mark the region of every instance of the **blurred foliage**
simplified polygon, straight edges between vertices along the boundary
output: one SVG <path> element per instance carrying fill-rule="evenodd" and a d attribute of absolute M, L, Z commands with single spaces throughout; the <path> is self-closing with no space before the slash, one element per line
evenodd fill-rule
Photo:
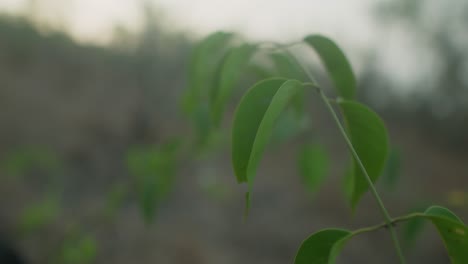
<path fill-rule="evenodd" d="M 402 223 L 402 234 L 401 232 L 402 242 L 403 246 L 409 251 L 413 249 L 416 244 L 418 237 L 422 234 L 425 223 L 424 219 L 419 218 L 415 218 L 408 221 L 409 222 Z M 422 206 L 418 206 L 413 208 L 410 212 L 418 212 L 423 213 L 424 211 L 424 207 Z"/>
<path fill-rule="evenodd" d="M 53 176 L 57 177 L 63 170 L 62 165 L 63 167 L 62 161 L 57 157 L 56 153 L 46 149 L 28 147 L 30 148 L 23 148 L 15 149 L 6 155 L 8 156 L 1 161 L 1 166 L 8 177 L 19 178 L 25 177 L 29 174 L 37 172 L 41 172 L 46 173 L 50 176 L 48 180 L 52 182 L 53 180 Z"/>
<path fill-rule="evenodd" d="M 179 125 L 177 102 L 185 82 L 186 57 L 192 46 L 186 34 L 177 33 L 162 27 L 159 16 L 151 6 L 146 5 L 141 32 L 132 32 L 121 26 L 116 27 L 112 43 L 108 47 L 77 43 L 63 31 L 50 28 L 40 28 L 29 18 L 0 14 L 0 120 L 2 127 L 0 134 L 0 171 L 3 185 L 6 176 L 22 180 L 14 182 L 35 190 L 28 197 L 10 204 L 26 204 L 13 218 L 16 222 L 17 229 L 24 239 L 32 239 L 52 223 L 57 223 L 57 231 L 63 225 L 73 225 L 76 230 L 63 235 L 62 243 L 50 250 L 55 259 L 47 259 L 47 263 L 93 263 L 97 253 L 97 241 L 95 237 L 85 234 L 81 230 L 114 221 L 118 211 L 135 191 L 146 220 L 152 219 L 160 202 L 169 192 L 175 177 L 179 144 L 177 140 L 164 143 L 166 127 L 161 124 L 161 120 L 170 120 Z M 96 191 L 107 198 L 107 203 L 97 209 L 89 205 L 90 212 L 83 213 L 82 203 Z M 115 168 L 128 156 L 129 173 L 123 170 L 108 177 L 100 168 L 107 159 Z M 76 210 L 80 212 L 75 219 L 68 219 L 62 214 L 69 210 Z M 54 242 L 48 242 L 42 249 L 54 246 Z M 48 185 L 38 192 L 33 188 Z M 132 189 L 131 181 L 135 180 L 136 189 Z M 0 200 L 9 197 L 0 193 Z M 61 208 L 62 201 L 68 208 Z M 133 178 L 124 178 L 130 173 Z"/>
<path fill-rule="evenodd" d="M 68 236 L 63 243 L 60 251 L 55 262 L 52 263 L 63 264 L 88 264 L 95 263 L 95 259 L 97 254 L 97 243 L 95 238 L 91 235 L 80 232 L 76 232 Z"/>
<path fill-rule="evenodd" d="M 401 175 L 402 171 L 402 155 L 400 150 L 394 147 L 393 146 L 390 150 L 382 176 L 382 182 L 385 187 L 389 190 L 395 190 L 396 186 L 397 185 Z"/>
<path fill-rule="evenodd" d="M 175 176 L 177 163 L 177 150 L 179 146 L 179 142 L 173 141 L 158 147 L 139 147 L 129 151 L 127 161 L 130 174 L 134 175 L 136 179 L 137 188 L 140 205 L 145 220 L 149 223 L 153 220 L 157 207 L 161 201 L 170 192 Z"/>
<path fill-rule="evenodd" d="M 305 144 L 302 148 L 299 154 L 298 160 L 300 173 L 302 177 L 304 183 L 307 189 L 311 194 L 315 194 L 323 181 L 325 180 L 329 170 L 329 165 L 328 154 L 325 148 L 318 144 Z"/>
<path fill-rule="evenodd" d="M 57 216 L 60 211 L 59 201 L 53 197 L 49 197 L 42 201 L 38 202 L 37 204 L 33 204 L 24 210 L 20 218 L 19 226 L 20 232 L 26 235 L 36 231 L 50 224 L 55 220 Z"/>

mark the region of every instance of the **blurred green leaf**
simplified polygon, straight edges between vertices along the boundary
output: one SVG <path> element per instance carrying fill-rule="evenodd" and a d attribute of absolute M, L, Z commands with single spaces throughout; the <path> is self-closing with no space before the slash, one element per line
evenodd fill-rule
<path fill-rule="evenodd" d="M 267 143 L 271 135 L 275 122 L 278 117 L 294 96 L 303 87 L 300 82 L 293 80 L 288 80 L 280 78 L 274 78 L 259 82 L 252 87 L 243 97 L 236 110 L 232 130 L 232 160 L 234 169 L 238 182 L 252 182 L 257 167 Z"/>
<path fill-rule="evenodd" d="M 419 218 L 415 218 L 415 219 L 410 220 L 405 224 L 403 233 L 402 238 L 403 241 L 406 249 L 410 248 L 413 246 L 416 239 L 418 235 L 422 232 L 424 225 L 424 219 Z"/>
<path fill-rule="evenodd" d="M 303 70 L 295 63 L 293 59 L 288 56 L 288 54 L 282 53 L 271 53 L 271 58 L 274 64 L 276 73 L 277 76 L 289 79 L 294 79 L 302 81 L 306 81 L 307 79 L 305 75 Z"/>
<path fill-rule="evenodd" d="M 280 145 L 290 139 L 308 131 L 311 127 L 311 123 L 309 117 L 305 111 L 300 114 L 298 114 L 294 108 L 294 103 L 293 101 L 291 107 L 286 108 L 280 115 L 274 127 L 271 137 L 271 144 L 274 146 Z M 294 101 L 294 99 L 291 100 Z"/>
<path fill-rule="evenodd" d="M 390 151 L 383 173 L 382 178 L 382 183 L 389 189 L 393 189 L 396 185 L 399 179 L 401 172 L 401 154 L 397 149 L 393 148 Z"/>
<path fill-rule="evenodd" d="M 184 95 L 182 101 L 182 109 L 194 124 L 196 141 L 197 147 L 202 147 L 207 144 L 212 134 L 213 125 L 212 120 L 210 100 L 213 92 L 218 85 L 217 81 L 217 77 L 226 58 L 230 42 L 234 36 L 232 33 L 220 32 L 215 32 L 204 39 L 195 47 L 192 54 L 189 72 L 189 86 Z"/>
<path fill-rule="evenodd" d="M 325 229 L 317 232 L 313 234 L 304 241 L 301 245 L 296 255 L 294 263 L 297 264 L 327 264 L 331 262 L 329 262 L 330 254 L 334 245 L 339 241 L 345 237 L 351 234 L 351 232 L 346 230 L 340 229 Z"/>
<path fill-rule="evenodd" d="M 42 201 L 36 204 L 34 204 L 26 208 L 22 213 L 20 217 L 19 224 L 19 228 L 23 234 L 28 234 L 36 231 L 40 229 L 54 221 L 57 216 L 59 212 L 59 203 L 58 199 L 49 197 Z"/>
<path fill-rule="evenodd" d="M 310 35 L 303 40 L 316 51 L 321 59 L 340 96 L 346 99 L 354 99 L 356 92 L 356 79 L 350 64 L 342 50 L 331 40 L 329 38 L 319 35 Z"/>
<path fill-rule="evenodd" d="M 402 239 L 403 245 L 406 250 L 410 250 L 413 246 L 418 236 L 420 235 L 423 230 L 425 222 L 423 218 L 413 218 L 402 224 Z M 423 209 L 419 208 L 411 211 L 415 212 L 419 212 L 423 213 Z"/>
<path fill-rule="evenodd" d="M 81 242 L 81 248 L 82 256 L 84 259 L 84 263 L 89 262 L 87 263 L 93 262 L 97 254 L 97 243 L 93 236 L 85 236 Z"/>
<path fill-rule="evenodd" d="M 285 110 L 279 117 L 272 136 L 272 142 L 276 142 L 281 143 L 306 130 L 311 123 L 305 110 L 306 89 L 302 89 L 296 93 L 292 100 L 292 107 Z M 277 76 L 290 79 L 302 80 L 308 80 L 304 72 L 291 56 L 286 53 L 278 53 L 276 52 L 269 55 L 274 65 L 274 69 L 270 74 L 270 76 Z"/>
<path fill-rule="evenodd" d="M 215 125 L 218 125 L 223 115 L 229 97 L 232 93 L 233 89 L 241 74 L 247 66 L 257 47 L 251 44 L 244 44 L 237 47 L 231 48 L 227 54 L 222 64 L 219 76 L 219 83 L 213 88 L 212 105 L 212 114 Z"/>
<path fill-rule="evenodd" d="M 351 101 L 341 100 L 338 103 L 342 111 L 346 125 L 348 134 L 353 146 L 361 160 L 372 182 L 376 182 L 384 167 L 388 151 L 388 138 L 387 131 L 383 122 L 377 114 L 367 107 L 359 103 Z M 350 203 L 353 209 L 355 208 L 360 199 L 369 187 L 364 175 L 355 160 L 353 158 L 353 190 Z"/>
<path fill-rule="evenodd" d="M 141 210 L 146 221 L 149 223 L 153 220 L 156 209 L 159 203 L 168 193 L 171 189 L 175 174 L 176 163 L 175 160 L 178 148 L 175 146 L 168 146 L 167 144 L 161 146 L 158 148 L 139 148 L 131 150 L 128 155 L 128 166 L 131 174 L 136 177 Z"/>
<path fill-rule="evenodd" d="M 186 92 L 183 101 L 183 110 L 190 115 L 195 109 L 197 104 L 203 99 L 208 99 L 209 92 L 212 90 L 212 87 L 215 83 L 215 74 L 218 69 L 219 63 L 222 59 L 226 51 L 227 44 L 233 36 L 233 33 L 221 32 L 216 32 L 211 34 L 201 41 L 193 50 L 189 72 L 189 88 Z"/>
<path fill-rule="evenodd" d="M 201 103 L 198 108 L 194 110 L 193 114 L 193 118 L 196 134 L 196 141 L 197 147 L 203 147 L 209 143 L 210 138 L 214 132 L 212 129 L 213 128 L 210 113 L 210 108 L 208 103 Z"/>
<path fill-rule="evenodd" d="M 67 237 L 63 245 L 59 256 L 58 263 L 63 264 L 89 264 L 94 262 L 97 254 L 97 244 L 96 240 L 93 236 L 89 235 L 79 234 L 72 234 L 68 237 Z"/>
<path fill-rule="evenodd" d="M 320 185 L 326 177 L 328 169 L 328 156 L 326 151 L 321 145 L 313 144 L 305 144 L 302 148 L 299 154 L 298 164 L 300 173 L 307 188 L 310 193 L 315 193 Z"/>
<path fill-rule="evenodd" d="M 271 56 L 273 62 L 276 70 L 276 75 L 282 77 L 289 79 L 294 79 L 302 81 L 308 80 L 305 74 L 303 69 L 296 63 L 294 59 L 289 56 L 289 54 L 283 53 L 272 53 Z M 305 105 L 305 94 L 306 90 L 303 89 L 297 93 L 293 100 L 294 108 L 296 110 L 296 114 L 299 116 L 304 113 Z"/>
<path fill-rule="evenodd" d="M 25 174 L 30 168 L 30 162 L 31 164 L 30 156 L 28 155 L 24 152 L 14 152 L 16 153 L 12 153 L 2 162 L 2 166 L 5 170 L 8 175 L 14 177 L 18 177 Z"/>
<path fill-rule="evenodd" d="M 6 158 L 2 162 L 2 168 L 4 168 L 7 174 L 13 177 L 18 177 L 22 176 L 26 174 L 32 170 L 37 169 L 43 170 L 51 173 L 55 173 L 59 171 L 62 167 L 62 163 L 59 158 L 54 152 L 49 150 L 45 148 L 35 147 L 25 147 L 16 149 L 9 153 Z"/>
<path fill-rule="evenodd" d="M 264 61 L 258 61 L 252 60 L 248 66 L 247 67 L 246 71 L 250 73 L 256 80 L 261 80 L 269 78 L 275 77 L 274 71 L 270 66 L 266 65 L 265 65 Z"/>

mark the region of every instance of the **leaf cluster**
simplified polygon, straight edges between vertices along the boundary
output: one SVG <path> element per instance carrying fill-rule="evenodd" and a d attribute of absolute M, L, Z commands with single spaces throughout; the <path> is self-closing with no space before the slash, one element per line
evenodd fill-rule
<path fill-rule="evenodd" d="M 394 223 L 406 221 L 413 223 L 422 219 L 430 222 L 436 227 L 446 247 L 452 263 L 468 263 L 468 230 L 466 225 L 448 209 L 436 206 L 432 206 L 422 213 L 415 213 L 391 219 L 374 185 L 384 171 L 389 155 L 389 145 L 388 132 L 382 119 L 371 109 L 356 100 L 356 79 L 351 66 L 343 51 L 330 39 L 321 35 L 311 35 L 296 43 L 284 45 L 273 43 L 249 43 L 237 40 L 234 34 L 222 32 L 216 32 L 201 41 L 193 54 L 190 74 L 191 84 L 186 94 L 184 105 L 187 114 L 191 115 L 194 123 L 205 130 L 198 129 L 202 138 L 207 136 L 210 130 L 217 127 L 226 112 L 228 102 L 232 99 L 237 83 L 246 69 L 251 69 L 256 72 L 263 78 L 244 91 L 234 113 L 231 144 L 233 167 L 238 183 L 247 183 L 249 187 L 246 196 L 246 208 L 249 208 L 253 183 L 261 158 L 275 131 L 275 126 L 286 112 L 293 108 L 301 113 L 309 91 L 320 97 L 331 114 L 348 146 L 351 163 L 344 179 L 349 194 L 347 198 L 353 211 L 357 206 L 364 194 L 370 190 L 377 201 L 386 222 L 376 226 L 351 231 L 343 229 L 324 229 L 313 234 L 301 244 L 294 263 L 334 263 L 344 245 L 354 236 L 382 228 L 390 229 L 401 263 L 405 263 L 394 228 Z M 327 160 L 326 153 L 322 148 L 309 144 L 300 152 L 298 164 L 304 178 L 304 183 L 309 190 L 316 191 L 325 177 Z M 328 98 L 304 62 L 291 52 L 289 48 L 294 45 L 305 45 L 318 55 L 333 84 L 337 98 Z M 258 63 L 254 58 L 266 52 L 275 69 Z M 200 112 L 203 116 L 203 122 L 199 122 Z M 304 81 L 304 72 L 308 80 Z"/>

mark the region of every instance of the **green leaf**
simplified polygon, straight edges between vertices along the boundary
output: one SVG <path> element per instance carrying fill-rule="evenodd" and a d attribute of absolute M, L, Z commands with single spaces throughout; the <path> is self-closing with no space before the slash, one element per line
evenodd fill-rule
<path fill-rule="evenodd" d="M 205 147 L 210 140 L 210 138 L 212 135 L 212 125 L 209 107 L 208 103 L 201 103 L 200 101 L 200 105 L 192 112 L 193 117 L 196 139 L 195 139 L 197 147 Z"/>
<path fill-rule="evenodd" d="M 328 158 L 326 151 L 322 146 L 314 144 L 306 144 L 301 150 L 299 156 L 298 162 L 299 168 L 300 173 L 307 188 L 310 193 L 315 193 L 320 185 L 326 177 L 328 169 Z"/>
<path fill-rule="evenodd" d="M 453 213 L 447 209 L 439 206 L 433 206 L 428 209 L 425 212 L 426 217 L 430 219 L 437 229 L 444 243 L 446 248 L 452 264 L 461 264 L 468 263 L 468 227 Z"/>
<path fill-rule="evenodd" d="M 307 80 L 304 71 L 296 62 L 294 58 L 291 58 L 289 54 L 285 53 L 272 53 L 271 58 L 274 64 L 276 71 L 277 76 L 283 77 L 289 79 L 296 79 L 302 81 Z M 305 89 L 302 89 L 293 100 L 294 104 L 294 108 L 299 115 L 304 112 L 305 106 Z"/>
<path fill-rule="evenodd" d="M 139 148 L 129 151 L 128 162 L 128 167 L 132 175 L 135 176 L 138 190 L 138 197 L 143 215 L 147 223 L 149 223 L 153 220 L 158 204 L 164 199 L 171 189 L 175 173 L 175 162 L 177 147 L 174 142 L 170 142 L 161 146 L 158 148 Z"/>
<path fill-rule="evenodd" d="M 447 218 L 460 223 L 463 223 L 459 217 L 457 216 L 452 212 L 446 208 L 439 206 L 432 206 L 426 210 L 425 213 L 426 215 L 430 216 L 434 216 Z"/>
<path fill-rule="evenodd" d="M 348 134 L 353 146 L 361 160 L 372 182 L 376 182 L 384 167 L 387 157 L 389 145 L 387 131 L 383 122 L 376 113 L 367 107 L 359 103 L 351 101 L 341 100 L 338 103 L 342 111 L 346 125 Z M 353 209 L 355 208 L 360 199 L 369 188 L 368 184 L 362 171 L 355 160 L 353 158 L 353 191 L 351 197 L 351 204 Z"/>
<path fill-rule="evenodd" d="M 58 261 L 59 263 L 68 264 L 87 264 L 94 263 L 97 253 L 97 242 L 93 235 L 81 234 L 72 234 L 67 237 L 64 242 L 62 246 Z"/>
<path fill-rule="evenodd" d="M 97 243 L 94 237 L 89 235 L 88 235 L 84 237 L 83 238 L 79 246 L 81 251 L 81 255 L 83 259 L 83 263 L 92 263 L 95 258 L 96 258 L 97 252 Z"/>
<path fill-rule="evenodd" d="M 405 244 L 405 248 L 412 246 L 416 237 L 422 230 L 424 226 L 424 220 L 430 220 L 436 227 L 441 237 L 448 252 L 452 264 L 468 263 L 468 254 L 466 249 L 468 248 L 468 228 L 454 213 L 447 209 L 439 206 L 432 206 L 426 210 L 423 214 L 412 218 L 405 223 L 403 233 L 403 237 Z"/>
<path fill-rule="evenodd" d="M 447 250 L 452 264 L 457 264 L 468 263 L 468 227 L 462 223 L 456 215 L 447 209 L 439 206 L 432 206 L 423 213 L 415 214 L 407 219 L 410 221 L 420 219 L 430 220 L 436 227 L 440 234 Z M 364 233 L 359 231 L 351 232 L 346 230 L 336 229 L 324 229 L 312 235 L 303 242 L 296 256 L 295 264 L 318 263 L 334 264 L 339 254 L 346 242 L 356 235 Z"/>
<path fill-rule="evenodd" d="M 219 82 L 214 89 L 212 99 L 212 107 L 211 111 L 215 125 L 218 125 L 223 115 L 225 106 L 241 74 L 247 66 L 257 47 L 251 44 L 244 44 L 240 46 L 232 48 L 227 54 L 223 62 L 219 77 Z"/>
<path fill-rule="evenodd" d="M 401 173 L 401 155 L 399 151 L 393 148 L 390 151 L 386 164 L 384 169 L 382 182 L 383 182 L 388 189 L 394 189 L 398 181 L 399 177 Z"/>
<path fill-rule="evenodd" d="M 419 235 L 420 235 L 423 230 L 424 224 L 425 224 L 424 219 L 419 218 L 415 218 L 410 220 L 404 225 L 402 235 L 402 239 L 404 243 L 404 248 L 408 249 L 407 250 L 412 248 L 413 247 L 418 236 Z"/>
<path fill-rule="evenodd" d="M 254 85 L 242 98 L 236 110 L 232 130 L 232 161 L 234 169 L 238 182 L 252 182 L 257 167 L 267 143 L 270 137 L 276 120 L 297 92 L 302 88 L 302 84 L 298 81 L 279 78 L 274 78 L 261 81 Z"/>
<path fill-rule="evenodd" d="M 331 252 L 333 247 L 337 242 L 351 234 L 351 232 L 341 229 L 324 229 L 313 234 L 302 243 L 296 255 L 294 263 L 297 264 L 328 264 L 329 262 Z"/>
<path fill-rule="evenodd" d="M 59 200 L 55 198 L 47 198 L 43 201 L 32 205 L 24 210 L 20 218 L 19 224 L 19 228 L 23 234 L 27 234 L 36 231 L 53 222 L 57 216 L 59 212 Z"/>
<path fill-rule="evenodd" d="M 213 124 L 212 124 L 210 99 L 213 91 L 217 85 L 217 77 L 226 56 L 230 42 L 234 35 L 232 33 L 220 32 L 216 32 L 203 39 L 194 49 L 191 59 L 191 63 L 189 69 L 189 86 L 184 95 L 182 101 L 182 109 L 186 115 L 190 118 L 194 125 L 194 133 L 197 147 L 204 147 L 208 142 L 212 132 Z"/>
<path fill-rule="evenodd" d="M 61 171 L 63 165 L 57 154 L 51 150 L 46 148 L 38 147 L 22 147 L 11 151 L 13 152 L 8 153 L 5 159 L 1 161 L 1 166 L 9 176 L 14 177 L 20 177 L 25 175 L 33 171 L 38 170 L 42 170 L 46 172 L 50 175 L 53 175 Z"/>
<path fill-rule="evenodd" d="M 346 242 L 356 235 L 356 233 L 350 233 L 337 241 L 336 241 L 332 248 L 330 252 L 329 258 L 327 263 L 329 264 L 333 264 L 335 263 L 337 258 L 342 250 Z"/>
<path fill-rule="evenodd" d="M 305 113 L 298 115 L 297 111 L 294 108 L 294 99 L 292 99 L 292 106 L 287 108 L 279 117 L 273 131 L 271 138 L 271 143 L 274 147 L 280 145 L 288 140 L 308 131 L 310 128 L 310 123 L 309 116 Z"/>
<path fill-rule="evenodd" d="M 278 76 L 290 79 L 295 79 L 303 81 L 307 80 L 306 79 L 304 72 L 294 61 L 293 59 L 288 56 L 288 54 L 282 53 L 273 53 L 270 55 L 275 67 L 276 71 L 276 73 Z"/>
<path fill-rule="evenodd" d="M 354 99 L 356 92 L 356 79 L 350 64 L 342 50 L 330 39 L 320 35 L 310 35 L 303 40 L 316 51 L 321 59 L 340 96 L 346 99 Z"/>
<path fill-rule="evenodd" d="M 413 218 L 402 224 L 402 236 L 403 248 L 407 248 L 407 251 L 413 248 L 418 237 L 421 233 L 423 229 L 425 222 L 426 224 L 425 219 L 421 218 Z M 412 212 L 419 212 L 423 213 L 425 207 L 423 208 L 419 206 L 418 207 L 412 210 Z"/>
<path fill-rule="evenodd" d="M 259 61 L 252 60 L 247 67 L 246 71 L 255 79 L 257 80 L 261 80 L 277 76 L 273 72 L 273 71 L 268 65 L 264 65 L 264 64 L 263 60 Z"/>
<path fill-rule="evenodd" d="M 191 114 L 196 108 L 201 99 L 205 100 L 208 99 L 210 91 L 212 90 L 212 86 L 215 85 L 215 76 L 219 66 L 219 63 L 222 59 L 226 51 L 226 46 L 233 36 L 233 33 L 220 32 L 216 32 L 211 34 L 204 39 L 195 47 L 191 58 L 191 62 L 189 70 L 189 88 L 184 95 L 182 107 L 185 112 Z"/>

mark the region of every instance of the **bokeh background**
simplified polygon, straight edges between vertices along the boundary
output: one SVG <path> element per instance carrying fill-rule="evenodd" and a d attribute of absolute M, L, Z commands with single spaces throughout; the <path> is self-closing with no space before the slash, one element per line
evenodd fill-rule
<path fill-rule="evenodd" d="M 307 129 L 286 140 L 278 140 L 267 150 L 256 179 L 250 215 L 244 222 L 244 187 L 236 184 L 230 163 L 228 113 L 224 128 L 203 152 L 187 147 L 175 154 L 171 147 L 189 142 L 194 133 L 191 122 L 180 112 L 181 99 L 187 87 L 191 51 L 199 40 L 214 30 L 235 31 L 250 41 L 294 42 L 311 33 L 321 33 L 335 40 L 349 57 L 358 77 L 359 98 L 382 115 L 389 129 L 392 147 L 391 162 L 378 185 L 391 214 L 395 216 L 432 204 L 446 205 L 467 221 L 468 212 L 468 3 L 462 0 L 432 1 L 413 0 L 283 1 L 250 0 L 226 1 L 204 0 L 0 0 L 0 253 L 12 249 L 27 263 L 151 263 L 186 264 L 291 263 L 302 240 L 320 228 L 331 227 L 356 228 L 383 222 L 375 202 L 367 195 L 353 214 L 344 198 L 341 183 L 348 162 L 346 146 L 318 100 L 310 98 L 311 121 Z M 345 247 L 340 263 L 397 263 L 389 235 L 385 230 L 357 238 Z M 328 154 L 327 179 L 317 193 L 309 192 L 297 168 L 297 152 L 313 136 L 313 141 L 321 143 Z M 427 225 L 424 233 L 414 241 L 405 241 L 405 254 L 411 263 L 448 263 L 448 258 L 435 230 Z M 150 201 L 146 202 L 139 172 L 168 175 Z M 156 160 L 156 169 L 138 163 L 146 158 Z M 315 73 L 327 84 L 323 69 Z M 241 85 L 250 85 L 256 79 L 250 76 Z M 400 235 L 405 237 L 405 226 L 399 226 Z M 174 138 L 183 138 L 181 142 L 173 143 Z M 231 114 L 238 96 L 230 107 Z"/>

